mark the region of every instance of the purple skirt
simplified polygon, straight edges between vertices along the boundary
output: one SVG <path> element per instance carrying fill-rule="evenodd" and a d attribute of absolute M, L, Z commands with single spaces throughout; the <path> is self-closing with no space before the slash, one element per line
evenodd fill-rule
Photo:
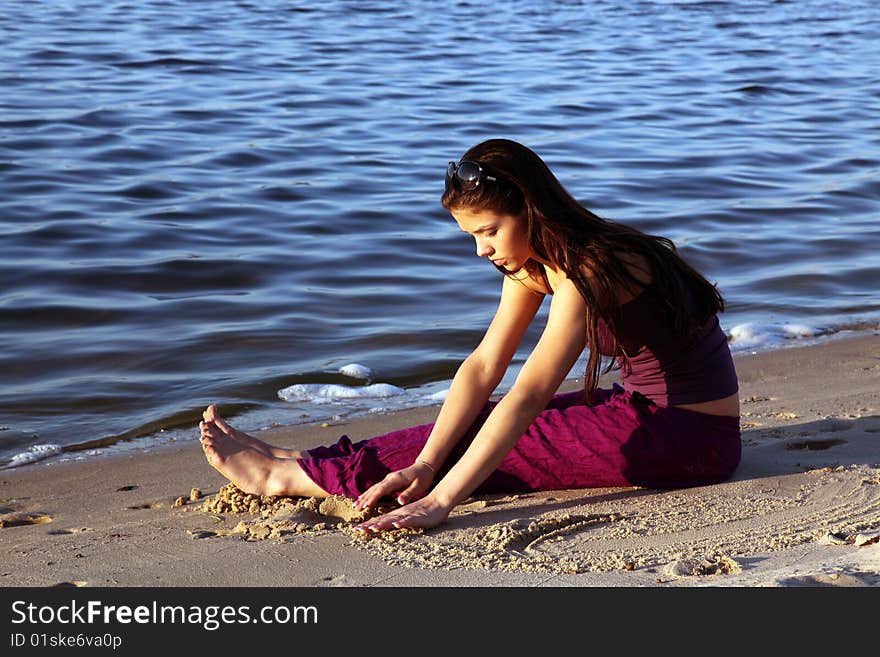
<path fill-rule="evenodd" d="M 612 390 L 596 389 L 593 405 L 584 404 L 582 391 L 556 394 L 496 470 L 477 488 L 476 493 L 495 493 L 601 487 L 681 488 L 717 483 L 729 479 L 740 462 L 741 444 L 739 418 L 711 415 L 675 407 L 660 407 L 638 393 L 630 392 L 615 384 Z M 335 445 L 310 449 L 308 457 L 297 460 L 306 474 L 327 493 L 355 498 L 391 472 L 412 465 L 424 445 L 433 425 L 423 424 L 354 443 L 344 434 Z M 437 481 L 458 461 L 497 402 L 489 402 L 438 472 Z"/>

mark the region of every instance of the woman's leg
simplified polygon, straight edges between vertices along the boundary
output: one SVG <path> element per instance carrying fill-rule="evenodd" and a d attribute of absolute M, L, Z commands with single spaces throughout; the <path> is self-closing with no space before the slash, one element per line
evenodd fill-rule
<path fill-rule="evenodd" d="M 353 443 L 346 434 L 334 445 L 310 449 L 307 457 L 298 460 L 305 473 L 321 487 L 333 494 L 356 498 L 371 486 L 380 481 L 389 473 L 412 465 L 422 450 L 434 425 L 430 423 L 393 431 L 383 435 Z M 489 402 L 480 412 L 475 420 L 446 461 L 438 469 L 436 480 L 441 479 L 463 454 L 497 403 Z M 490 487 L 511 490 L 523 490 L 523 482 L 496 473 L 490 479 Z M 553 409 L 578 403 L 582 397 L 579 393 L 556 395 L 541 416 Z"/>
<path fill-rule="evenodd" d="M 307 456 L 297 460 L 306 475 L 320 487 L 332 494 L 355 498 L 391 472 L 408 467 L 414 463 L 427 440 L 433 425 L 426 424 L 393 431 L 373 438 L 354 443 L 344 434 L 336 444 L 309 449 Z M 436 478 L 441 478 L 445 471 L 441 468 Z"/>
<path fill-rule="evenodd" d="M 740 461 L 739 419 L 707 415 L 682 409 L 658 407 L 615 386 L 614 390 L 596 390 L 594 405 L 584 405 L 581 392 L 557 394 L 517 443 L 496 471 L 477 489 L 478 493 L 550 490 L 573 488 L 640 486 L 656 488 L 675 488 L 721 482 L 730 477 Z M 334 494 L 355 498 L 392 471 L 412 465 L 429 436 L 432 424 L 407 428 L 355 443 L 345 435 L 334 445 L 311 449 L 299 459 L 278 459 L 227 436 L 215 423 L 202 423 L 205 452 L 213 466 L 243 489 L 262 494 L 323 496 Z M 461 457 L 495 405 L 489 403 L 439 471 L 438 480 Z"/>

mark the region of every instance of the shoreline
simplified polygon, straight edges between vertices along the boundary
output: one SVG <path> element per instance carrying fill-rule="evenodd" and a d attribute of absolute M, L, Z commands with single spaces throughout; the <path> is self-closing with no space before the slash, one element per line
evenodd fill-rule
<path fill-rule="evenodd" d="M 673 491 L 638 489 L 589 489 L 515 495 L 476 496 L 458 506 L 446 524 L 426 532 L 363 541 L 353 538 L 344 503 L 309 509 L 299 503 L 280 509 L 259 502 L 252 513 L 210 513 L 201 508 L 204 501 L 190 499 L 194 488 L 214 500 L 227 481 L 207 464 L 196 439 L 140 453 L 101 456 L 80 461 L 30 464 L 0 471 L 0 583 L 4 586 L 516 586 L 875 586 L 880 584 L 880 543 L 872 539 L 880 528 L 880 332 L 872 331 L 810 345 L 735 355 L 742 404 L 743 460 L 733 479 L 720 485 Z M 270 442 L 301 449 L 335 441 L 344 432 L 355 441 L 402 426 L 434 421 L 436 405 L 322 425 L 299 425 L 269 429 L 258 434 Z M 561 389 L 578 385 L 570 380 Z"/>

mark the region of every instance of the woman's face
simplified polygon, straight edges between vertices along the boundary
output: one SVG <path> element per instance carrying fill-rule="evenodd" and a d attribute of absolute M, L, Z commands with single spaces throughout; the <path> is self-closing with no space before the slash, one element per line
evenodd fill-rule
<path fill-rule="evenodd" d="M 519 271 L 528 260 L 534 257 L 528 241 L 525 220 L 517 216 L 497 214 L 491 211 L 477 211 L 469 209 L 456 209 L 451 212 L 462 231 L 468 233 L 476 240 L 476 256 L 483 257 L 511 272 Z"/>

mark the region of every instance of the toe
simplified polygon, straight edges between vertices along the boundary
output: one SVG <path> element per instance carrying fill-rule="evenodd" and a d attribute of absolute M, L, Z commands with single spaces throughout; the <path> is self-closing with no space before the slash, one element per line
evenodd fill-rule
<path fill-rule="evenodd" d="M 218 440 L 219 440 L 222 434 L 213 424 L 207 424 L 201 434 L 201 439 L 209 443 L 214 444 Z"/>
<path fill-rule="evenodd" d="M 227 424 L 225 420 L 218 415 L 215 415 L 214 420 L 215 425 L 221 429 L 225 433 L 231 435 L 232 431 L 232 427 L 228 424 Z"/>

